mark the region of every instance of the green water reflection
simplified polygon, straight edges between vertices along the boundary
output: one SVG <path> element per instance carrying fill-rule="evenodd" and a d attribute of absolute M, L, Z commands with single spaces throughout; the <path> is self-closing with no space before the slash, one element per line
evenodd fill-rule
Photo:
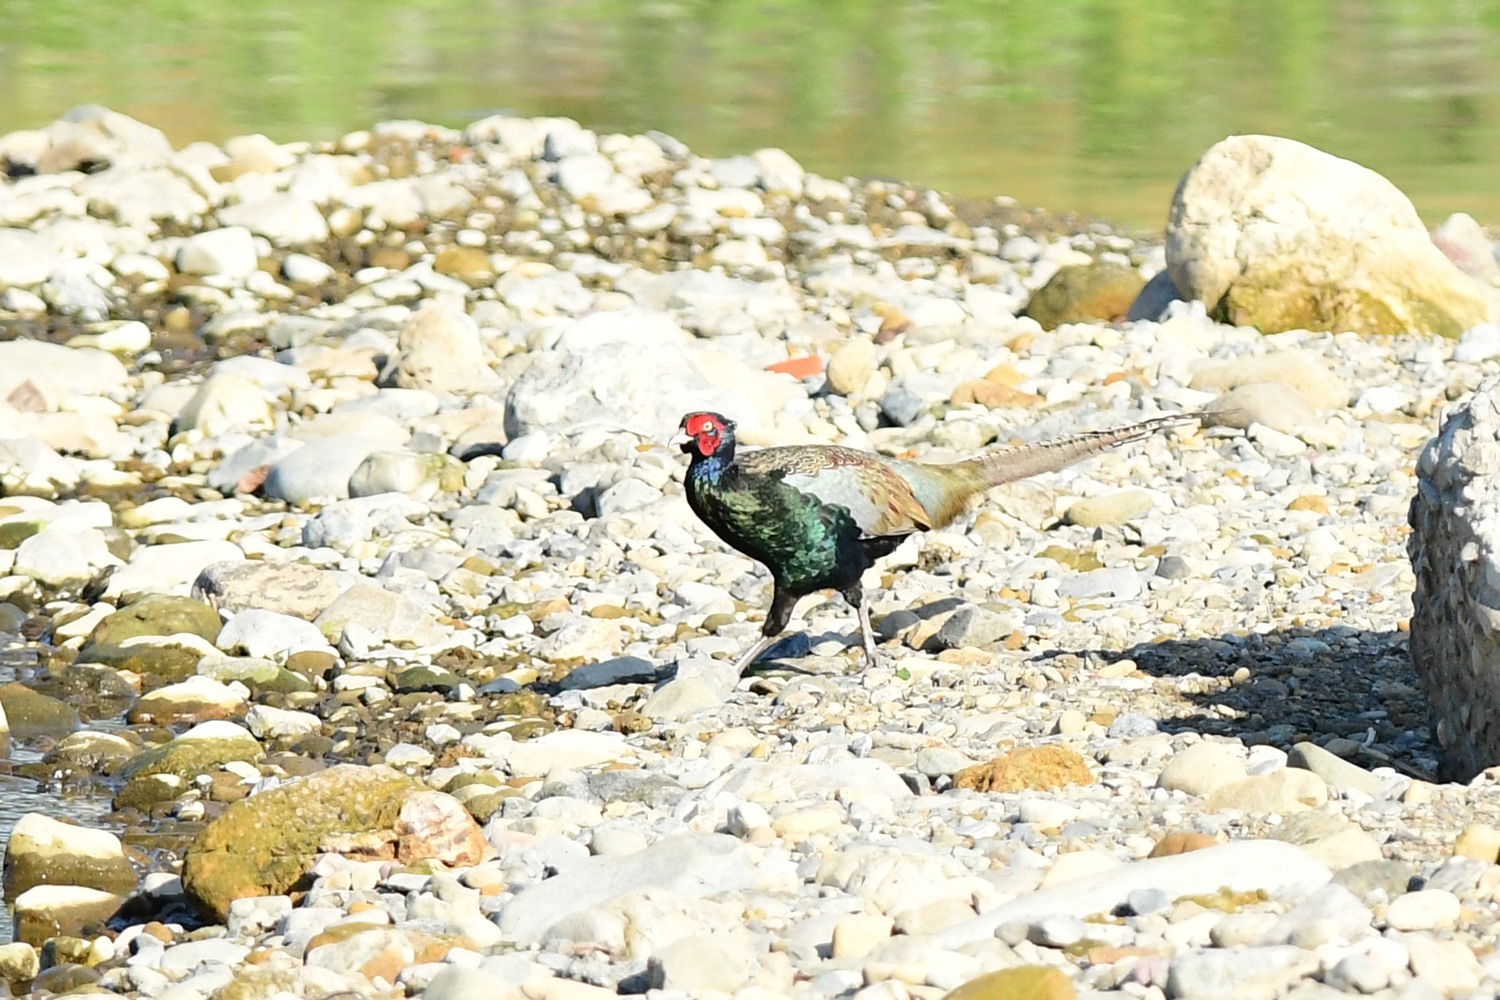
<path fill-rule="evenodd" d="M 603 131 L 669 131 L 703 154 L 721 155 L 779 144 L 819 173 L 898 177 L 973 196 L 1009 194 L 1028 204 L 1089 213 L 1131 225 L 1158 226 L 1179 174 L 1203 149 L 1228 133 L 1258 131 L 1290 135 L 1375 167 L 1405 188 L 1430 221 L 1460 209 L 1500 226 L 1500 0 L 859 0 L 481 0 L 263 0 L 245 5 L 156 0 L 111 5 L 57 0 L 0 0 L 0 131 L 41 125 L 75 103 L 100 102 L 162 127 L 177 144 L 259 130 L 279 139 L 326 139 L 384 118 L 409 117 L 457 126 L 494 110 L 567 115 Z"/>

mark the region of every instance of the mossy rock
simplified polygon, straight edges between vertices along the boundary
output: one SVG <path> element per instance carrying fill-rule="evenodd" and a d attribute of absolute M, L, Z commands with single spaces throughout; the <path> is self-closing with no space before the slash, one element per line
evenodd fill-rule
<path fill-rule="evenodd" d="M 39 885 L 21 894 L 14 900 L 15 940 L 25 942 L 39 948 L 49 939 L 62 935 L 91 937 L 103 932 L 105 923 L 121 908 L 124 897 L 99 890 L 75 886 Z M 86 969 L 96 980 L 99 974 Z M 73 965 L 59 968 L 81 968 Z M 33 982 L 33 991 L 39 988 Z"/>
<path fill-rule="evenodd" d="M 445 693 L 459 687 L 463 682 L 459 676 L 448 670 L 439 667 L 424 665 L 416 665 L 392 670 L 388 676 L 388 681 L 393 692 L 398 694 L 420 692 L 430 692 Z"/>
<path fill-rule="evenodd" d="M 1383 335 L 1422 333 L 1454 338 L 1490 317 L 1488 307 L 1477 287 L 1460 289 L 1420 286 L 1405 286 L 1393 281 L 1388 288 L 1367 288 L 1310 281 L 1294 264 L 1285 269 L 1263 268 L 1232 286 L 1210 312 L 1211 318 L 1227 324 L 1251 326 L 1270 334 L 1287 330 L 1350 331 Z M 1347 250 L 1351 255 L 1360 252 L 1357 244 Z"/>
<path fill-rule="evenodd" d="M 324 650 L 303 650 L 291 654 L 287 658 L 285 667 L 301 676 L 326 678 L 340 662 L 334 653 Z"/>
<path fill-rule="evenodd" d="M 18 519 L 0 524 L 0 550 L 8 550 L 17 548 L 22 542 L 46 529 L 49 525 L 45 519 L 39 518 L 33 520 Z"/>
<path fill-rule="evenodd" d="M 41 736 L 60 739 L 79 728 L 80 720 L 77 711 L 61 700 L 39 693 L 17 681 L 0 686 L 0 708 L 8 721 L 11 737 L 22 741 Z"/>
<path fill-rule="evenodd" d="M 198 775 L 219 769 L 228 761 L 255 763 L 264 758 L 264 751 L 259 742 L 247 732 L 227 723 L 207 723 L 162 745 L 142 751 L 126 763 L 120 770 L 121 777 L 127 779 L 165 773 L 191 780 Z M 220 727 L 202 734 L 197 733 L 208 726 Z"/>
<path fill-rule="evenodd" d="M 547 714 L 548 702 L 545 696 L 533 690 L 526 689 L 497 696 L 490 704 L 495 714 L 506 717 L 538 717 Z"/>
<path fill-rule="evenodd" d="M 193 675 L 200 659 L 212 649 L 221 627 L 218 613 L 207 604 L 187 597 L 154 594 L 142 598 L 102 620 L 93 630 L 79 653 L 78 663 L 98 663 L 144 675 L 152 675 L 157 684 L 179 681 Z M 177 635 L 193 637 L 175 641 L 166 641 L 162 638 Z M 163 639 L 159 642 L 129 643 L 144 638 Z"/>
<path fill-rule="evenodd" d="M 47 679 L 36 683 L 35 688 L 38 692 L 60 699 L 77 708 L 85 719 L 115 718 L 122 714 L 136 700 L 137 692 L 117 670 L 99 663 L 75 663 L 63 668 Z"/>
<path fill-rule="evenodd" d="M 1096 262 L 1062 267 L 1033 296 L 1024 313 L 1048 330 L 1070 323 L 1106 323 L 1123 321 L 1146 282 L 1135 269 L 1116 264 Z"/>
<path fill-rule="evenodd" d="M 3 874 L 4 894 L 10 900 L 38 885 L 73 885 L 124 895 L 136 889 L 136 876 L 125 856 L 119 838 L 109 832 L 63 823 L 38 813 L 29 813 L 17 820 L 7 845 Z"/>
<path fill-rule="evenodd" d="M 106 647 L 118 646 L 127 639 L 145 636 L 160 636 L 184 633 L 196 635 L 212 643 L 223 627 L 218 612 L 204 602 L 184 596 L 153 594 L 141 598 L 103 619 L 90 634 L 84 648 L 94 645 Z"/>
<path fill-rule="evenodd" d="M 223 814 L 200 832 L 186 852 L 182 873 L 184 888 L 191 902 L 206 918 L 222 923 L 232 900 L 249 896 L 282 894 L 298 884 L 323 843 L 333 837 L 393 830 L 405 798 L 426 788 L 419 782 L 387 768 L 340 765 L 307 777 L 291 781 L 230 805 Z"/>
<path fill-rule="evenodd" d="M 85 647 L 79 654 L 79 663 L 97 663 L 121 671 L 127 671 L 145 677 L 144 686 L 148 689 L 182 681 L 194 675 L 201 659 L 212 649 L 211 645 L 194 637 L 181 638 L 149 637 L 143 641 L 124 647 L 110 646 Z"/>
<path fill-rule="evenodd" d="M 171 774 L 153 774 L 138 776 L 127 781 L 115 794 L 110 805 L 115 811 L 134 810 L 145 813 L 158 804 L 173 801 L 191 787 L 187 780 Z"/>
<path fill-rule="evenodd" d="M 265 659 L 253 657 L 205 657 L 197 664 L 197 674 L 226 683 L 236 681 L 243 684 L 254 694 L 271 693 L 288 694 L 315 690 L 315 685 L 307 676 L 294 670 Z"/>
<path fill-rule="evenodd" d="M 138 739 L 130 736 L 92 730 L 83 730 L 69 735 L 53 746 L 38 763 L 21 765 L 17 772 L 38 781 L 90 781 L 109 776 L 142 749 Z"/>
<path fill-rule="evenodd" d="M 945 995 L 944 1000 L 1076 1000 L 1076 990 L 1068 976 L 1060 969 L 1048 966 L 1033 965 L 1008 968 L 985 974 L 962 985 Z"/>

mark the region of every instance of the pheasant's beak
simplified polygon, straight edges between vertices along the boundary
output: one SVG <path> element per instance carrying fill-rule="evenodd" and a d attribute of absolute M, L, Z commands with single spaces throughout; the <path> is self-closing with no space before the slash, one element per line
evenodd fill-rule
<path fill-rule="evenodd" d="M 686 450 L 688 445 L 694 440 L 691 436 L 679 430 L 668 442 L 669 446 L 682 450 Z"/>

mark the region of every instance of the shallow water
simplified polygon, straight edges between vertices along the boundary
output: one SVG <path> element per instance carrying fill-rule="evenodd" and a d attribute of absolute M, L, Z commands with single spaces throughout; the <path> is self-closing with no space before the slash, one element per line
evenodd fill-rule
<path fill-rule="evenodd" d="M 63 0 L 15 0 L 4 5 L 0 49 L 0 132 L 43 125 L 74 104 L 102 103 L 163 128 L 177 144 L 260 130 L 280 140 L 323 140 L 397 116 L 457 126 L 494 111 L 571 116 L 600 131 L 671 132 L 699 153 L 720 156 L 780 145 L 819 174 L 897 177 L 972 197 L 1011 195 L 1028 205 L 1089 214 L 1131 227 L 1158 228 L 1182 171 L 1207 147 L 1229 133 L 1266 132 L 1293 136 L 1382 171 L 1409 193 L 1430 223 L 1461 210 L 1500 226 L 1500 3 L 1495 0 L 1224 0 L 1171 4 L 1066 0 L 1044 5 L 963 0 L 715 3 L 704 0 L 563 0 L 545 5 L 516 0 L 338 3 L 327 0 L 271 0 L 255 5 L 185 5 L 159 0 L 111 6 Z"/>
<path fill-rule="evenodd" d="M 110 829 L 117 833 L 119 829 L 104 821 L 110 810 L 109 798 L 60 794 L 56 792 L 38 788 L 37 783 L 28 779 L 10 776 L 7 772 L 15 765 L 37 761 L 42 754 L 20 746 L 12 746 L 7 754 L 0 756 L 0 846 L 7 844 L 15 823 L 25 814 L 35 812 L 94 829 Z M 9 942 L 14 934 L 11 907 L 8 900 L 0 910 L 0 943 Z"/>

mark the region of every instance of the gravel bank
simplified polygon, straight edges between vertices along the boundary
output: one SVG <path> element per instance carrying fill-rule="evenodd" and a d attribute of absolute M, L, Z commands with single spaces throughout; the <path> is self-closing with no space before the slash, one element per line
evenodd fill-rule
<path fill-rule="evenodd" d="M 140 122 L 87 110 L 44 130 L 0 137 L 0 320 L 23 337 L 0 343 L 0 639 L 23 684 L 0 690 L 12 737 L 48 750 L 28 777 L 113 797 L 138 885 L 13 891 L 20 943 L 0 949 L 0 973 L 22 991 L 82 985 L 162 1000 L 302 995 L 558 997 L 937 998 L 981 976 L 962 996 L 1015 996 L 1024 976 L 1057 997 L 1492 996 L 1500 987 L 1495 953 L 1500 814 L 1489 778 L 1443 786 L 1404 638 L 1413 581 L 1404 546 L 1415 459 L 1444 406 L 1499 368 L 1500 338 L 1255 333 L 1176 302 L 1156 321 L 1045 327 L 1020 312 L 1061 268 L 1098 262 L 1153 278 L 1163 250 L 1091 224 L 1070 230 L 1006 204 L 958 205 L 916 187 L 809 175 L 780 150 L 709 161 L 666 136 L 598 135 L 566 120 L 485 119 L 462 131 L 396 121 L 324 146 L 246 139 L 174 150 Z M 747 444 L 828 441 L 933 459 L 1209 403 L 1228 392 L 1247 411 L 1246 427 L 1181 430 L 1064 472 L 995 491 L 965 520 L 902 545 L 868 584 L 884 666 L 860 671 L 854 619 L 841 601 L 806 600 L 773 664 L 744 679 L 725 671 L 756 633 L 770 581 L 696 522 L 680 495 L 683 458 L 665 443 L 688 409 L 730 412 Z M 207 824 L 253 817 L 257 795 L 333 764 L 385 765 L 445 794 L 382 847 L 330 828 L 308 879 L 204 913 L 205 883 L 185 886 L 176 862 Z M 439 865 L 399 840 L 473 822 L 481 838 Z M 95 838 L 85 868 L 120 874 Z"/>

